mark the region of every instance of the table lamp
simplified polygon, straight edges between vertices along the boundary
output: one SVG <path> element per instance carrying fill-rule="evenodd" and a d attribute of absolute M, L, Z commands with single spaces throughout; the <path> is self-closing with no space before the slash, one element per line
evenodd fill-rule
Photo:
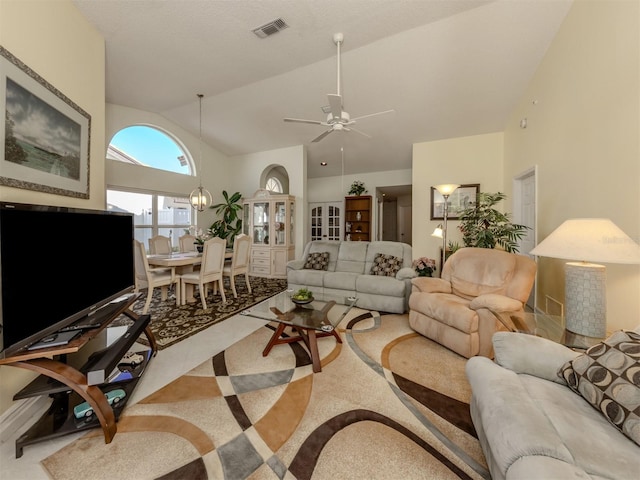
<path fill-rule="evenodd" d="M 605 266 L 589 262 L 625 264 L 640 264 L 640 246 L 635 242 L 610 220 L 601 218 L 581 218 L 568 220 L 563 223 L 529 253 L 532 255 L 578 261 L 565 263 L 565 317 L 567 330 L 582 335 L 601 338 L 606 336 L 606 271 Z"/>

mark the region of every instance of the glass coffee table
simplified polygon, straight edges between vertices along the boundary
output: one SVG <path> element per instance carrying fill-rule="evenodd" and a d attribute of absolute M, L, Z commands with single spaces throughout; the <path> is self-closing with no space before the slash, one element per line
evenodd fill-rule
<path fill-rule="evenodd" d="M 345 316 L 355 305 L 358 297 L 341 297 L 314 292 L 314 300 L 306 304 L 296 304 L 291 300 L 292 291 L 284 291 L 242 312 L 240 314 L 279 323 L 263 352 L 263 356 L 267 356 L 275 345 L 303 341 L 309 352 L 312 362 L 314 372 L 321 372 L 321 365 L 317 342 L 318 338 L 333 336 L 339 344 L 343 342 L 335 329 Z M 344 311 L 334 319 L 329 318 L 328 313 L 337 303 L 346 307 Z M 298 335 L 282 337 L 286 327 L 291 327 Z"/>
<path fill-rule="evenodd" d="M 500 314 L 496 313 L 501 322 L 510 330 L 534 335 L 542 337 L 564 345 L 572 349 L 585 350 L 598 343 L 602 342 L 604 338 L 589 337 L 572 332 L 565 328 L 565 321 L 563 317 L 548 314 L 527 312 L 520 315 Z"/>

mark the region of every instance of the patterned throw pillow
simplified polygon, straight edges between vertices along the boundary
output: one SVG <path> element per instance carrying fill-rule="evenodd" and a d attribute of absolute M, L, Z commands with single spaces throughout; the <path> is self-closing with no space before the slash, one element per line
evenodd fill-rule
<path fill-rule="evenodd" d="M 329 252 L 316 252 L 314 253 L 310 253 L 307 258 L 303 269 L 328 270 L 329 262 Z"/>
<path fill-rule="evenodd" d="M 566 363 L 557 374 L 566 381 L 569 386 L 603 414 L 608 421 L 640 446 L 640 334 L 630 331 L 621 331 L 613 334 L 603 342 L 588 349 L 585 353 Z"/>
<path fill-rule="evenodd" d="M 402 267 L 403 259 L 391 255 L 387 255 L 378 253 L 375 257 L 370 273 L 371 275 L 388 276 L 395 277 L 397 273 Z"/>

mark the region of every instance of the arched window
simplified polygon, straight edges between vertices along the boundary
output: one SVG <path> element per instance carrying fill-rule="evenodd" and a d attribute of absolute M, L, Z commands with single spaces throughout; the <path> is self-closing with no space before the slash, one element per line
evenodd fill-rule
<path fill-rule="evenodd" d="M 266 190 L 268 190 L 275 193 L 283 193 L 283 190 L 281 182 L 276 178 L 274 177 L 269 177 L 266 182 L 266 187 L 265 185 Z"/>
<path fill-rule="evenodd" d="M 108 159 L 130 163 L 187 175 L 193 175 L 194 169 L 190 157 L 174 138 L 157 128 L 141 125 L 135 125 L 123 129 L 114 135 L 108 147 L 107 154 Z"/>

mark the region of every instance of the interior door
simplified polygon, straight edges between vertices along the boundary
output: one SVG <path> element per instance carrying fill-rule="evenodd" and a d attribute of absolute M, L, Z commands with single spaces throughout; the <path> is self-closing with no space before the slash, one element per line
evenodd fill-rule
<path fill-rule="evenodd" d="M 535 246 L 536 232 L 536 172 L 534 168 L 514 178 L 514 222 L 529 227 L 524 236 L 518 242 L 519 253 L 530 256 L 529 253 Z M 535 311 L 536 286 L 535 284 L 525 305 Z"/>
<path fill-rule="evenodd" d="M 324 202 L 320 203 L 309 203 L 310 213 L 310 236 L 311 240 L 332 240 L 336 241 L 341 239 L 342 217 L 342 202 Z"/>

